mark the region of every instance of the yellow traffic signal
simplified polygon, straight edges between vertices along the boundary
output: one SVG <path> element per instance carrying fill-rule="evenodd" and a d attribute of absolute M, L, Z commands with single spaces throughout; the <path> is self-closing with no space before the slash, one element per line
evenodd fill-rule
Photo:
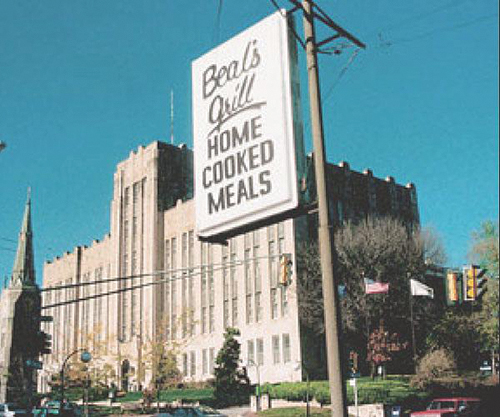
<path fill-rule="evenodd" d="M 476 299 L 477 293 L 477 274 L 479 269 L 480 268 L 474 265 L 469 266 L 464 268 L 463 272 L 464 282 L 464 301 L 472 301 Z"/>
<path fill-rule="evenodd" d="M 292 273 L 292 267 L 293 263 L 291 258 L 291 254 L 287 253 L 288 254 L 282 254 L 280 258 L 280 277 L 279 275 L 280 284 L 285 286 L 289 284 L 290 282 L 291 277 Z"/>
<path fill-rule="evenodd" d="M 447 283 L 448 301 L 451 302 L 458 302 L 459 300 L 458 288 L 457 283 L 457 273 L 452 271 L 448 271 L 447 276 Z"/>

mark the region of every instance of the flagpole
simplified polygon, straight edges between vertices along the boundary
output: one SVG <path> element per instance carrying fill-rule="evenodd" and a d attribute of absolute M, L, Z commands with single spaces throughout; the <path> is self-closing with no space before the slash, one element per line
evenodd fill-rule
<path fill-rule="evenodd" d="M 409 295 L 410 317 L 411 325 L 412 339 L 413 361 L 414 369 L 416 372 L 416 343 L 414 322 L 413 311 L 413 299 L 411 281 L 411 276 L 409 272 L 408 271 L 407 275 L 409 286 Z"/>
<path fill-rule="evenodd" d="M 365 276 L 364 271 L 361 272 L 363 284 L 364 301 L 365 315 L 366 336 L 367 340 L 367 346 L 368 346 L 370 339 L 370 324 L 369 309 L 367 303 L 367 297 L 366 280 Z M 372 376 L 376 372 L 372 369 L 371 370 Z"/>

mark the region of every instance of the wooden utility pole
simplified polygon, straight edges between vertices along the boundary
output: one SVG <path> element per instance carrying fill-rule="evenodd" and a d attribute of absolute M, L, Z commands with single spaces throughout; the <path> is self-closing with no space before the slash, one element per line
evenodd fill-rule
<path fill-rule="evenodd" d="M 345 387 L 342 374 L 340 336 L 340 324 L 338 294 L 334 274 L 332 249 L 333 245 L 333 237 L 329 215 L 327 189 L 326 184 L 325 157 L 321 102 L 317 61 L 313 6 L 311 0 L 305 0 L 301 3 L 304 14 L 304 30 L 307 60 L 312 137 L 313 141 L 315 174 L 316 181 L 319 223 L 318 228 L 318 234 L 321 263 L 324 309 L 328 372 L 330 389 L 332 417 L 348 417 L 347 411 Z M 330 26 L 337 30 L 338 35 L 331 38 L 349 35 L 329 19 Z"/>

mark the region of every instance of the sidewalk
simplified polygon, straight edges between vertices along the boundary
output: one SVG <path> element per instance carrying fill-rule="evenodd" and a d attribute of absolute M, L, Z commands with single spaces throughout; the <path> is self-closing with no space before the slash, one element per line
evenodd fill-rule
<path fill-rule="evenodd" d="M 250 405 L 245 405 L 247 406 L 232 407 L 224 409 L 219 409 L 220 413 L 221 413 L 229 417 L 255 417 L 258 415 L 257 414 L 251 411 Z"/>

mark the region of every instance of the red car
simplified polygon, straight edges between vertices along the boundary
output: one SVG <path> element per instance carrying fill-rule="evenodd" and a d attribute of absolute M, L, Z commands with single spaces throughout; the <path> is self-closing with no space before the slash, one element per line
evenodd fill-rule
<path fill-rule="evenodd" d="M 443 398 L 433 399 L 425 411 L 412 412 L 410 417 L 480 417 L 480 399 L 471 397 L 456 397 L 452 398 Z"/>

